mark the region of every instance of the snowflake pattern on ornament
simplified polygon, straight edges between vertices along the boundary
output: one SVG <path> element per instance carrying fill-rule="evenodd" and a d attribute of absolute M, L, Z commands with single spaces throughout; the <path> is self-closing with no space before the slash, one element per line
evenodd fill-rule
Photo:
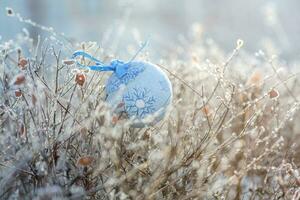
<path fill-rule="evenodd" d="M 135 116 L 140 119 L 145 117 L 145 116 L 149 114 L 153 114 L 155 111 L 154 103 L 156 102 L 155 98 L 151 95 L 150 91 L 145 88 L 137 89 L 139 88 L 133 88 L 132 90 L 127 92 L 123 97 L 123 101 L 125 102 L 125 111 L 131 116 Z"/>
<path fill-rule="evenodd" d="M 144 71 L 145 67 L 144 65 L 133 65 L 128 68 L 128 70 L 124 76 L 120 78 L 117 77 L 116 74 L 113 74 L 108 80 L 106 89 L 106 93 L 108 94 L 113 92 L 119 89 L 119 88 L 121 84 L 125 84 L 125 85 L 131 80 L 135 78 L 140 73 Z"/>

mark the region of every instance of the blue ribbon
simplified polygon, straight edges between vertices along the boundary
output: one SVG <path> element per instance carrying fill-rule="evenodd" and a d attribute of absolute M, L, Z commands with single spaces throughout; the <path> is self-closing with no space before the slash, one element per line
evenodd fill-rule
<path fill-rule="evenodd" d="M 72 58 L 73 59 L 74 59 L 79 56 L 82 56 L 91 60 L 95 62 L 96 65 L 87 66 L 85 65 L 80 64 L 78 61 L 76 61 L 77 65 L 78 65 L 83 68 L 87 68 L 94 71 L 111 71 L 115 72 L 118 78 L 120 78 L 124 76 L 127 72 L 129 65 L 129 63 L 126 63 L 120 60 L 114 60 L 108 65 L 106 65 L 102 62 L 91 55 L 83 51 L 77 51 L 73 53 Z"/>
<path fill-rule="evenodd" d="M 126 74 L 129 67 L 130 62 L 134 60 L 137 56 L 148 44 L 149 39 L 147 39 L 141 46 L 139 49 L 130 61 L 126 63 L 124 61 L 118 60 L 114 60 L 108 65 L 106 65 L 102 62 L 91 55 L 83 51 L 75 51 L 72 56 L 72 59 L 74 59 L 79 56 L 82 56 L 87 58 L 95 62 L 96 65 L 88 66 L 80 64 L 78 61 L 76 61 L 77 65 L 83 68 L 89 68 L 90 70 L 99 71 L 111 71 L 115 72 L 118 78 L 120 78 L 124 76 Z"/>

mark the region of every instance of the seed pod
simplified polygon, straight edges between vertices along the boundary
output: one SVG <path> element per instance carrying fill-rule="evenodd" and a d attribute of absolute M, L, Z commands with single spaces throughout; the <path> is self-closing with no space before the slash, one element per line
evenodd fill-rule
<path fill-rule="evenodd" d="M 80 157 L 77 162 L 78 165 L 86 167 L 87 166 L 91 165 L 94 160 L 95 159 L 91 156 L 87 156 L 83 157 Z"/>
<path fill-rule="evenodd" d="M 63 60 L 63 64 L 67 65 L 71 65 L 75 63 L 75 61 L 73 60 Z"/>
<path fill-rule="evenodd" d="M 20 135 L 21 136 L 25 136 L 26 134 L 26 128 L 24 124 L 22 122 L 19 129 Z"/>
<path fill-rule="evenodd" d="M 17 75 L 17 76 L 14 83 L 16 85 L 20 85 L 24 83 L 26 79 L 24 74 L 21 74 Z"/>
<path fill-rule="evenodd" d="M 24 69 L 28 63 L 28 62 L 25 58 L 21 58 L 19 61 L 18 66 L 22 69 Z"/>
<path fill-rule="evenodd" d="M 207 105 L 205 105 L 202 109 L 203 114 L 207 116 L 211 115 L 211 111 L 209 106 Z"/>
<path fill-rule="evenodd" d="M 85 82 L 86 77 L 85 76 L 83 73 L 77 73 L 75 79 L 75 81 L 78 85 L 83 86 Z"/>
<path fill-rule="evenodd" d="M 16 89 L 18 90 L 15 90 L 15 96 L 17 97 L 21 97 L 22 95 L 22 93 L 20 89 Z"/>
<path fill-rule="evenodd" d="M 37 99 L 35 95 L 33 93 L 31 97 L 32 103 L 34 105 L 35 105 L 37 101 Z"/>
<path fill-rule="evenodd" d="M 270 98 L 273 99 L 280 97 L 279 96 L 279 92 L 277 90 L 273 89 L 270 91 L 269 90 L 269 94 L 268 92 Z"/>

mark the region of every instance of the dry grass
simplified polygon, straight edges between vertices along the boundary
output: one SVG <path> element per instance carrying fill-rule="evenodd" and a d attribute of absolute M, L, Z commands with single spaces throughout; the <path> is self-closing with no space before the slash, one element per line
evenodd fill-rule
<path fill-rule="evenodd" d="M 20 35 L 16 41 L 3 42 L 0 46 L 1 95 L 0 108 L 0 199 L 173 199 L 299 199 L 300 193 L 299 156 L 300 151 L 299 100 L 300 89 L 298 72 L 286 66 L 275 57 L 269 57 L 261 51 L 255 56 L 242 51 L 242 41 L 238 41 L 237 46 L 231 54 L 224 54 L 213 42 L 204 42 L 198 36 L 186 38 L 188 45 L 177 46 L 176 50 L 169 51 L 158 65 L 168 74 L 173 85 L 174 98 L 167 117 L 157 125 L 140 129 L 129 128 L 125 119 L 114 124 L 103 100 L 104 94 L 103 84 L 109 74 L 96 72 L 76 70 L 72 62 L 65 60 L 70 56 L 71 50 L 83 49 L 104 60 L 110 60 L 111 56 L 94 43 L 71 44 L 59 41 L 51 30 L 52 38 L 37 42 L 37 46 L 32 45 L 33 40 L 27 35 Z M 147 53 L 140 55 L 140 59 L 147 59 Z"/>

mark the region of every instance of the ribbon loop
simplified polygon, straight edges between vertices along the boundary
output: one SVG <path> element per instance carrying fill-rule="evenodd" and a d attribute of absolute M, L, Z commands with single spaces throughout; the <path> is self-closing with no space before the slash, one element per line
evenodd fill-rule
<path fill-rule="evenodd" d="M 115 72 L 118 78 L 120 78 L 124 76 L 127 72 L 129 65 L 123 61 L 119 60 L 114 60 L 108 65 L 106 65 L 102 62 L 91 55 L 83 51 L 77 51 L 73 53 L 72 58 L 73 59 L 74 59 L 79 56 L 82 56 L 91 60 L 95 62 L 96 65 L 87 66 L 85 65 L 80 64 L 77 60 L 76 63 L 76 64 L 83 68 L 89 68 L 90 70 L 97 71 L 111 71 Z"/>
<path fill-rule="evenodd" d="M 104 65 L 102 62 L 91 55 L 83 51 L 75 51 L 72 56 L 72 59 L 74 59 L 79 56 L 82 56 L 87 58 L 95 62 L 97 66 L 98 65 Z"/>

